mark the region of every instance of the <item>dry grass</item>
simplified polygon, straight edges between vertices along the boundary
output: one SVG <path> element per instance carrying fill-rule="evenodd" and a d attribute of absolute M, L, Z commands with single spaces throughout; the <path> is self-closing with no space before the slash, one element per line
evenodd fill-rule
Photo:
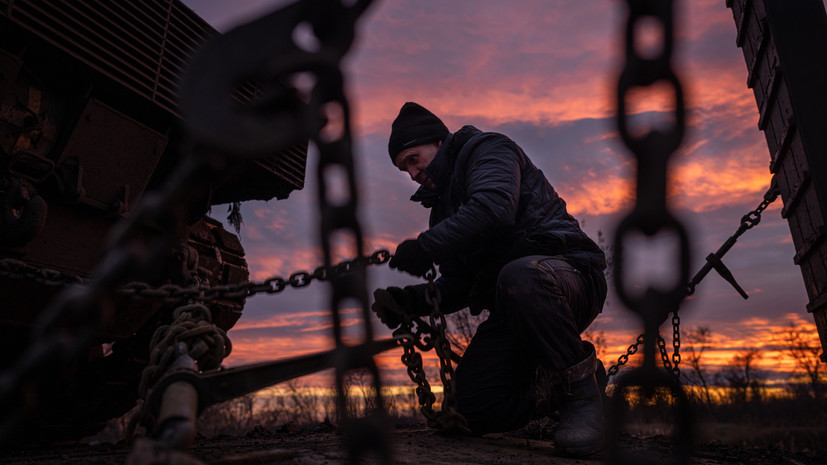
<path fill-rule="evenodd" d="M 810 396 L 789 396 L 785 397 L 769 397 L 742 402 L 724 398 L 713 404 L 701 402 L 699 398 L 690 399 L 689 410 L 696 444 L 722 444 L 745 448 L 772 448 L 786 453 L 822 456 L 827 452 L 827 399 L 817 400 Z M 672 401 L 665 395 L 648 402 L 638 402 L 626 412 L 622 430 L 631 435 L 646 437 L 659 435 L 674 436 L 677 411 Z"/>

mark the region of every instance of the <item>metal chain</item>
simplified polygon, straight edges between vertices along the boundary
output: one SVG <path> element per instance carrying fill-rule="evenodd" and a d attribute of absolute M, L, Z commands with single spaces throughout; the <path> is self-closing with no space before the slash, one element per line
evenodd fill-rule
<path fill-rule="evenodd" d="M 420 413 L 422 413 L 429 425 L 436 421 L 437 413 L 433 408 L 436 398 L 432 391 L 424 369 L 422 355 L 416 351 L 416 342 L 419 338 L 415 336 L 412 330 L 412 324 L 410 321 L 401 325 L 398 329 L 393 332 L 394 337 L 398 338 L 403 349 L 403 354 L 401 358 L 402 363 L 406 366 L 409 378 L 413 381 L 416 386 L 415 390 L 420 408 Z"/>
<path fill-rule="evenodd" d="M 621 137 L 636 159 L 638 176 L 636 202 L 632 212 L 621 221 L 615 236 L 614 276 L 619 297 L 625 305 L 644 319 L 646 337 L 644 348 L 645 364 L 654 365 L 654 352 L 657 328 L 666 316 L 676 308 L 684 296 L 684 283 L 688 282 L 689 242 L 685 227 L 669 210 L 666 199 L 668 162 L 680 144 L 685 130 L 685 112 L 682 88 L 671 64 L 673 37 L 673 1 L 656 0 L 628 0 L 629 14 L 626 30 L 626 62 L 618 84 L 618 127 Z M 676 274 L 679 278 L 671 289 L 661 290 L 650 287 L 642 295 L 633 293 L 624 279 L 626 275 L 626 258 L 624 252 L 627 236 L 634 232 L 640 232 L 650 237 L 663 232 L 673 232 L 679 240 L 680 258 L 675 262 Z M 644 135 L 634 135 L 630 130 L 626 111 L 628 95 L 634 88 L 649 86 L 663 81 L 674 89 L 673 112 L 673 124 L 667 128 L 652 129 Z M 655 19 L 661 25 L 663 32 L 660 56 L 646 59 L 639 55 L 636 45 L 637 22 L 645 18 Z"/>
<path fill-rule="evenodd" d="M 61 287 L 68 284 L 77 284 L 83 281 L 79 276 L 73 274 L 61 272 L 56 270 L 36 267 L 19 260 L 8 258 L 0 259 L 0 275 L 10 279 L 32 281 L 50 287 Z"/>
<path fill-rule="evenodd" d="M 666 347 L 665 341 L 663 337 L 659 334 L 657 337 L 656 342 L 661 358 L 663 365 L 667 372 L 672 372 L 672 364 L 669 357 Z"/>
<path fill-rule="evenodd" d="M 322 266 L 318 267 L 311 273 L 304 271 L 298 271 L 288 275 L 286 279 L 280 276 L 274 276 L 261 281 L 246 281 L 227 285 L 205 286 L 182 286 L 171 284 L 154 287 L 144 282 L 130 282 L 113 290 L 114 294 L 148 300 L 159 300 L 166 304 L 183 304 L 188 302 L 209 303 L 219 300 L 238 300 L 262 293 L 275 294 L 284 291 L 288 286 L 298 289 L 307 287 L 314 281 L 326 281 L 350 273 L 359 268 L 371 265 L 379 265 L 387 263 L 391 256 L 389 250 L 381 249 L 366 257 L 360 257 L 340 263 L 329 268 Z M 11 279 L 30 280 L 51 287 L 59 288 L 69 284 L 84 284 L 84 279 L 77 275 L 50 269 L 34 267 L 16 259 L 4 258 L 0 260 L 0 276 Z"/>
<path fill-rule="evenodd" d="M 659 333 L 657 336 L 657 341 L 664 367 L 667 371 L 672 373 L 677 379 L 680 375 L 680 370 L 679 365 L 681 361 L 680 348 L 680 318 L 677 311 L 675 311 L 672 318 L 673 338 L 673 353 L 670 360 L 665 347 L 665 341 Z M 629 357 L 638 351 L 640 344 L 644 344 L 645 334 L 640 334 L 637 338 L 635 343 L 629 346 L 626 353 L 619 356 L 617 362 L 607 370 L 607 376 L 611 377 L 617 374 L 620 368 L 628 363 Z"/>
<path fill-rule="evenodd" d="M 320 240 L 326 269 L 331 269 L 334 239 L 346 238 L 354 257 L 362 257 L 364 245 L 362 231 L 357 214 L 359 194 L 354 166 L 350 113 L 350 107 L 345 92 L 341 61 L 354 39 L 357 19 L 370 6 L 371 0 L 357 0 L 347 5 L 339 0 L 307 2 L 304 20 L 310 23 L 322 44 L 319 62 L 309 69 L 301 70 L 313 72 L 317 80 L 310 96 L 311 117 L 318 122 L 319 128 L 310 135 L 319 152 L 317 171 L 318 205 L 320 216 Z M 330 304 L 335 350 L 345 352 L 348 348 L 344 336 L 340 312 L 347 298 L 355 300 L 360 306 L 361 343 L 351 348 L 358 352 L 357 356 L 343 357 L 335 370 L 335 381 L 337 389 L 337 410 L 351 462 L 360 462 L 367 452 L 376 452 L 383 463 L 392 463 L 384 403 L 378 367 L 368 349 L 374 340 L 370 317 L 365 267 L 356 267 L 353 273 L 329 276 L 331 285 Z M 344 382 L 348 371 L 366 369 L 372 381 L 371 400 L 369 404 L 377 407 L 370 417 L 361 419 L 349 418 Z M 345 195 L 336 196 L 330 192 L 343 191 Z"/>
<path fill-rule="evenodd" d="M 186 355 L 192 358 L 197 364 L 200 371 L 218 369 L 222 361 L 232 352 L 232 344 L 225 331 L 212 323 L 212 317 L 208 308 L 200 304 L 192 304 L 177 308 L 172 315 L 173 321 L 169 324 L 160 326 L 155 330 L 149 345 L 151 351 L 148 365 L 144 368 L 138 388 L 139 402 L 139 410 L 130 420 L 126 433 L 127 443 L 131 443 L 139 425 L 142 429 L 141 434 L 152 431 L 157 413 L 150 410 L 146 403 L 151 390 L 158 382 L 175 364 L 179 357 Z"/>
<path fill-rule="evenodd" d="M 780 194 L 780 188 L 774 175 L 771 180 L 771 184 L 762 201 L 756 208 L 742 217 L 741 222 L 742 226 L 736 233 L 736 237 L 741 235 L 745 231 L 757 225 L 760 221 L 762 212 L 771 204 L 775 201 Z"/>
<path fill-rule="evenodd" d="M 403 320 L 399 328 L 392 334 L 399 339 L 403 349 L 402 362 L 407 368 L 408 375 L 416 386 L 416 392 L 421 412 L 426 419 L 427 426 L 448 434 L 464 435 L 471 433 L 467 421 L 456 409 L 454 370 L 452 364 L 453 354 L 450 343 L 446 335 L 446 319 L 440 309 L 441 295 L 434 282 L 435 272 L 433 268 L 425 275 L 429 282 L 425 290 L 425 301 L 433 309 L 429 315 L 430 325 L 415 316 L 402 315 Z M 424 371 L 422 356 L 415 351 L 418 346 L 423 351 L 434 349 L 440 364 L 440 378 L 443 385 L 443 399 L 441 409 L 438 413 L 432 408 L 436 400 Z M 424 342 L 422 338 L 424 332 L 429 335 Z M 417 325 L 417 331 L 413 330 L 413 325 Z"/>
<path fill-rule="evenodd" d="M 742 216 L 739 226 L 735 233 L 724 242 L 715 253 L 708 256 L 707 261 L 704 265 L 689 282 L 687 288 L 687 295 L 693 295 L 696 287 L 712 269 L 717 269 L 722 275 L 728 281 L 743 295 L 745 295 L 726 268 L 722 264 L 721 259 L 735 244 L 738 238 L 748 230 L 756 226 L 761 221 L 761 216 L 765 209 L 777 199 L 780 194 L 780 189 L 774 176 L 773 176 L 769 188 L 764 195 L 763 199 L 755 209 Z"/>
<path fill-rule="evenodd" d="M 275 294 L 284 291 L 288 286 L 298 289 L 307 287 L 314 281 L 329 281 L 340 278 L 357 270 L 362 270 L 369 265 L 380 265 L 388 262 L 391 256 L 388 250 L 380 249 L 365 257 L 358 257 L 348 261 L 344 261 L 332 266 L 318 266 L 313 272 L 299 271 L 293 273 L 286 279 L 280 276 L 274 276 L 259 282 L 250 281 L 223 286 L 201 287 L 196 288 L 204 295 L 198 301 L 209 301 L 223 299 L 238 299 L 251 297 L 259 293 Z M 176 297 L 183 294 L 187 294 L 192 288 L 176 288 L 172 286 L 165 286 L 172 289 L 171 297 Z"/>
<path fill-rule="evenodd" d="M 681 358 L 680 349 L 681 345 L 680 334 L 680 318 L 677 309 L 673 314 L 672 322 L 673 332 L 673 343 L 672 366 L 672 371 L 676 379 L 680 379 L 680 366 Z"/>
<path fill-rule="evenodd" d="M 694 294 L 696 287 L 704 278 L 713 267 L 712 261 L 721 259 L 743 233 L 757 225 L 761 221 L 761 216 L 765 209 L 777 199 L 780 194 L 780 190 L 774 176 L 769 188 L 765 193 L 761 202 L 755 209 L 742 216 L 740 225 L 736 232 L 722 245 L 716 253 L 711 255 L 704 266 L 689 282 L 687 286 L 687 296 Z M 680 348 L 681 344 L 680 337 L 680 318 L 676 310 L 672 316 L 673 338 L 673 351 L 671 365 L 664 363 L 665 368 L 672 371 L 677 378 L 681 375 L 679 365 L 681 361 Z M 613 376 L 618 373 L 619 368 L 628 362 L 628 357 L 637 352 L 639 346 L 643 341 L 644 334 L 640 334 L 636 343 L 630 346 L 626 354 L 621 355 L 615 365 L 611 366 L 607 372 L 609 377 Z"/>
<path fill-rule="evenodd" d="M 640 345 L 644 343 L 644 334 L 640 334 L 637 338 L 635 342 L 629 346 L 625 354 L 618 357 L 617 363 L 611 366 L 607 371 L 607 376 L 610 377 L 616 375 L 619 370 L 619 368 L 627 364 L 631 355 L 635 354 L 638 350 Z"/>
<path fill-rule="evenodd" d="M 657 369 L 655 357 L 659 346 L 664 364 L 670 364 L 658 328 L 671 312 L 676 312 L 686 292 L 690 260 L 688 232 L 680 220 L 673 215 L 667 201 L 669 161 L 682 142 L 685 130 L 685 110 L 682 86 L 672 66 L 672 57 L 674 37 L 674 2 L 670 0 L 627 0 L 628 15 L 625 27 L 625 60 L 617 89 L 617 125 L 620 136 L 635 158 L 638 167 L 634 209 L 620 222 L 615 233 L 613 275 L 619 299 L 643 319 L 643 366 L 620 379 L 615 385 L 611 418 L 614 422 L 609 429 L 609 461 L 613 463 L 632 463 L 631 457 L 622 457 L 619 444 L 619 434 L 626 408 L 626 391 L 634 386 L 640 386 L 642 396 L 651 397 L 658 386 L 670 389 L 675 400 L 676 459 L 686 461 L 691 452 L 691 437 L 687 397 L 678 379 Z M 678 259 L 672 262 L 675 283 L 669 288 L 656 287 L 647 283 L 627 283 L 627 258 L 623 250 L 634 233 L 643 233 L 647 238 L 666 233 L 677 240 Z M 662 82 L 671 88 L 673 98 L 669 106 L 672 115 L 657 128 L 651 127 L 640 135 L 630 129 L 631 114 L 627 113 L 627 104 L 634 90 L 648 87 Z M 637 47 L 643 42 L 639 36 L 642 31 L 640 24 L 646 20 L 653 20 L 661 33 L 655 56 L 643 56 Z"/>
<path fill-rule="evenodd" d="M 442 408 L 439 414 L 435 419 L 435 423 L 429 426 L 450 434 L 469 434 L 470 430 L 467 421 L 457 410 L 454 374 L 451 357 L 452 352 L 450 342 L 446 336 L 446 319 L 440 309 L 441 297 L 440 291 L 434 282 L 435 274 L 434 270 L 425 276 L 428 280 L 428 284 L 425 290 L 425 301 L 433 308 L 429 318 L 432 331 L 433 344 L 440 363 L 440 376 L 443 386 L 443 397 Z"/>
<path fill-rule="evenodd" d="M 35 400 L 42 389 L 56 378 L 59 368 L 70 365 L 85 355 L 85 351 L 94 341 L 103 317 L 114 304 L 112 291 L 128 281 L 145 278 L 164 258 L 185 226 L 188 206 L 195 205 L 202 193 L 199 189 L 215 172 L 224 157 L 185 157 L 160 191 L 145 194 L 130 216 L 117 224 L 110 233 L 102 258 L 91 272 L 92 277 L 80 285 L 63 286 L 35 321 L 32 342 L 14 364 L 0 374 L 0 410 L 7 412 L 0 427 L 0 444 L 6 439 L 7 434 L 35 406 L 34 402 L 20 401 L 23 397 Z M 137 233 L 143 224 L 157 224 L 156 234 L 149 239 Z"/>

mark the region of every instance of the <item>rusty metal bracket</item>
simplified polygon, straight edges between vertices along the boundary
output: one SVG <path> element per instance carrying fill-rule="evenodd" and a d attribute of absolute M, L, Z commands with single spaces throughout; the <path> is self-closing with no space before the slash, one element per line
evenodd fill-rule
<path fill-rule="evenodd" d="M 749 298 L 747 294 L 738 284 L 732 274 L 722 262 L 723 257 L 735 244 L 740 236 L 760 222 L 762 213 L 770 204 L 776 200 L 780 192 L 775 176 L 773 176 L 768 190 L 764 195 L 762 202 L 753 210 L 749 212 L 741 218 L 741 223 L 735 233 L 724 242 L 715 253 L 709 254 L 706 258 L 706 262 L 702 268 L 696 273 L 688 283 L 686 291 L 687 296 L 693 294 L 696 287 L 706 276 L 713 269 L 721 275 L 725 280 L 729 282 L 744 299 Z"/>
<path fill-rule="evenodd" d="M 730 271 L 722 261 L 720 257 L 715 254 L 709 254 L 706 258 L 707 261 L 718 274 L 731 284 L 740 295 L 745 299 L 749 297 L 747 293 L 741 288 Z"/>

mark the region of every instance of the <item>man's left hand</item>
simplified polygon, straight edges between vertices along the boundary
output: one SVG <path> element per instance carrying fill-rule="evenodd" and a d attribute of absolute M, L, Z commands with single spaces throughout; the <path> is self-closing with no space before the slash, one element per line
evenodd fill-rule
<path fill-rule="evenodd" d="M 389 263 L 390 268 L 406 272 L 416 276 L 421 277 L 432 267 L 433 263 L 416 238 L 404 241 L 398 246 L 394 255 L 391 259 Z"/>

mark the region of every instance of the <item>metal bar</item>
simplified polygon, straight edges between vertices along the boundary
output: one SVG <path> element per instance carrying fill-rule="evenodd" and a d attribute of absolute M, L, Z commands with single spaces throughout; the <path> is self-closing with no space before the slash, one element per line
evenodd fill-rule
<path fill-rule="evenodd" d="M 780 66 L 776 65 L 773 69 L 772 72 L 764 100 L 759 111 L 759 117 L 758 128 L 763 131 L 766 125 L 772 105 L 774 104 L 778 86 L 781 78 L 782 71 Z"/>
<path fill-rule="evenodd" d="M 161 46 L 159 52 L 159 57 L 157 62 L 156 69 L 154 84 L 153 89 L 153 96 L 157 95 L 163 60 L 166 53 L 169 18 L 171 10 L 171 3 L 167 9 L 167 13 L 166 20 L 164 24 Z"/>
<path fill-rule="evenodd" d="M 157 24 L 154 28 L 140 17 L 125 9 L 121 3 L 103 0 L 86 0 L 97 4 L 97 8 L 90 6 L 92 12 L 96 13 L 98 17 L 109 23 L 106 31 L 112 33 L 115 38 L 126 45 L 137 49 L 136 45 L 143 45 L 152 52 L 146 56 L 154 61 L 158 61 L 158 54 L 163 38 L 157 34 L 150 34 L 149 31 L 156 31 L 161 27 Z M 121 33 L 135 40 L 123 40 Z M 107 13 L 102 15 L 101 11 Z M 114 19 L 120 20 L 117 23 Z M 103 23 L 95 23 L 101 25 Z"/>
<path fill-rule="evenodd" d="M 396 337 L 375 342 L 371 345 L 363 345 L 347 347 L 290 359 L 265 362 L 209 372 L 199 373 L 189 370 L 174 372 L 159 380 L 146 402 L 154 409 L 160 408 L 162 396 L 167 387 L 177 382 L 186 381 L 195 386 L 199 394 L 199 411 L 208 406 L 242 396 L 282 382 L 345 364 L 349 360 L 358 359 L 365 355 L 371 356 L 397 347 L 399 344 Z"/>
<path fill-rule="evenodd" d="M 752 0 L 746 0 L 743 6 L 740 17 L 738 18 L 737 25 L 737 29 L 736 44 L 739 48 L 742 47 L 745 34 L 746 24 L 748 15 Z"/>
<path fill-rule="evenodd" d="M 802 174 L 802 176 L 798 184 L 794 186 L 789 196 L 785 201 L 784 207 L 782 208 L 781 215 L 783 219 L 787 219 L 796 205 L 801 199 L 806 189 L 809 185 L 811 180 L 809 172 L 805 170 Z"/>
<path fill-rule="evenodd" d="M 63 35 L 63 37 L 75 43 L 86 52 L 100 57 L 102 61 L 107 62 L 103 57 L 107 56 L 141 76 L 152 79 L 152 65 L 158 60 L 158 54 L 154 57 L 148 55 L 134 47 L 124 48 L 123 44 L 129 46 L 129 42 L 124 41 L 100 22 L 79 8 L 83 3 L 65 3 L 67 10 L 61 11 L 66 15 L 61 18 L 54 15 L 49 15 L 53 20 L 71 32 L 75 33 L 76 37 L 85 39 L 89 44 L 84 46 L 75 41 L 71 35 Z M 84 20 L 83 25 L 96 25 L 98 29 L 90 27 L 78 27 L 78 20 Z M 150 62 L 143 61 L 131 51 L 141 55 Z M 31 4 L 33 9 L 37 9 L 36 4 Z M 45 10 L 41 9 L 39 11 L 46 14 Z M 70 9 L 76 15 L 71 15 Z"/>
<path fill-rule="evenodd" d="M 818 230 L 812 233 L 804 242 L 794 256 L 793 260 L 796 265 L 800 265 L 802 261 L 822 243 L 827 237 L 827 228 L 825 225 L 821 225 Z"/>
<path fill-rule="evenodd" d="M 16 20 L 19 24 L 36 32 L 43 32 L 37 28 L 42 27 L 52 31 L 50 37 L 52 42 L 61 49 L 86 61 L 93 68 L 113 78 L 125 87 L 147 98 L 151 97 L 151 88 L 147 84 L 122 70 L 111 66 L 111 62 L 101 55 L 90 50 L 72 36 L 53 29 L 53 25 L 67 26 L 45 10 L 36 10 L 42 17 L 51 20 L 53 24 L 48 24 L 32 12 L 18 9 L 14 10 L 17 17 L 21 16 L 29 21 L 24 22 Z M 135 70 L 138 75 L 143 74 Z M 30 2 L 25 4 L 32 5 Z"/>
<path fill-rule="evenodd" d="M 764 56 L 765 49 L 769 41 L 768 25 L 766 19 L 767 18 L 762 18 L 758 24 L 760 36 L 759 42 L 752 60 L 748 67 L 748 72 L 747 85 L 749 88 L 753 88 L 755 79 L 758 73 L 757 69 Z"/>
<path fill-rule="evenodd" d="M 786 119 L 781 141 L 779 143 L 778 147 L 772 157 L 770 164 L 770 172 L 775 174 L 778 168 L 787 154 L 787 150 L 791 141 L 796 125 L 794 117 L 791 116 Z"/>

